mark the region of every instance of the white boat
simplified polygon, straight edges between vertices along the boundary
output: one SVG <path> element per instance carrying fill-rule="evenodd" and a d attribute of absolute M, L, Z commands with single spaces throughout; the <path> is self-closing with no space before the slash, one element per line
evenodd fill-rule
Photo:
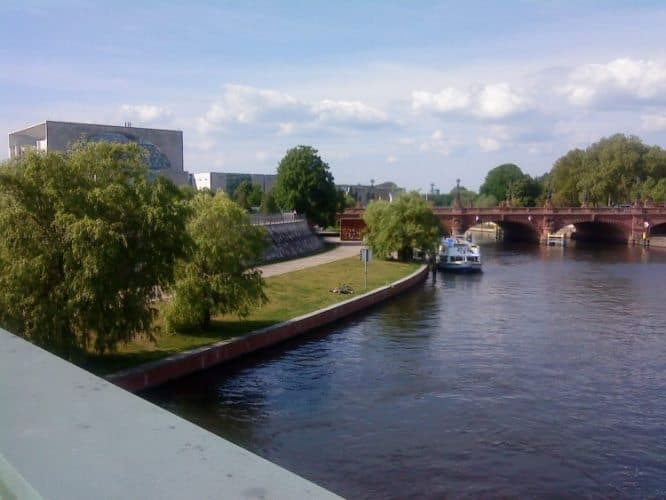
<path fill-rule="evenodd" d="M 437 265 L 439 269 L 447 271 L 468 272 L 480 272 L 482 267 L 482 262 L 480 248 L 477 244 L 468 242 L 463 236 L 454 236 L 452 237 L 445 237 L 440 240 L 437 257 Z"/>

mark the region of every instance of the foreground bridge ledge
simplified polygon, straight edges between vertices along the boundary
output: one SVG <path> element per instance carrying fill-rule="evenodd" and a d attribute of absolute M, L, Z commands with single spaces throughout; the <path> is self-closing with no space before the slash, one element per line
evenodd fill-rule
<path fill-rule="evenodd" d="M 331 499 L 340 497 L 191 423 L 184 420 L 5 331 L 0 328 L 0 496 L 24 498 L 27 491 L 30 498 L 71 499 L 108 499 L 261 498 L 290 499 L 313 498 Z"/>

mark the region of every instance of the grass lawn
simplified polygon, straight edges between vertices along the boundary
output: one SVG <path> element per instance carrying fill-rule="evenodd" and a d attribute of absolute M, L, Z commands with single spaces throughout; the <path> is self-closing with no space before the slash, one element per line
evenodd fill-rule
<path fill-rule="evenodd" d="M 118 352 L 101 356 L 91 355 L 85 364 L 86 368 L 98 374 L 107 374 L 184 351 L 234 337 L 299 316 L 353 297 L 364 292 L 364 267 L 357 256 L 347 259 L 281 275 L 267 278 L 265 292 L 269 299 L 268 303 L 252 312 L 249 316 L 241 320 L 234 316 L 220 316 L 213 318 L 212 327 L 206 331 L 183 334 L 156 333 L 155 342 L 145 338 L 138 338 L 124 346 L 120 346 Z M 368 291 L 386 285 L 410 274 L 420 267 L 420 263 L 404 263 L 375 260 L 368 264 Z M 343 284 L 350 284 L 354 291 L 354 295 L 337 294 L 329 291 Z M 158 317 L 158 326 L 163 322 Z"/>

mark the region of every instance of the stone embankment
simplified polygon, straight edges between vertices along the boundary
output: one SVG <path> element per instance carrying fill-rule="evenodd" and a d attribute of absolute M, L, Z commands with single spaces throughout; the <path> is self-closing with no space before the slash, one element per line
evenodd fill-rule
<path fill-rule="evenodd" d="M 264 255 L 264 262 L 271 262 L 284 259 L 289 259 L 321 251 L 324 247 L 324 243 L 322 239 L 314 233 L 305 220 L 296 220 L 292 221 L 264 224 L 264 226 L 267 230 L 267 238 L 269 242 L 269 246 Z"/>
<path fill-rule="evenodd" d="M 269 347 L 341 319 L 385 301 L 425 281 L 428 275 L 428 266 L 422 266 L 419 270 L 396 282 L 351 299 L 257 331 L 248 335 L 229 340 L 222 341 L 211 345 L 185 352 L 108 376 L 106 379 L 119 386 L 131 391 L 140 391 L 237 358 L 244 355 Z"/>
<path fill-rule="evenodd" d="M 649 242 L 651 247 L 666 248 L 666 236 L 652 236 Z"/>

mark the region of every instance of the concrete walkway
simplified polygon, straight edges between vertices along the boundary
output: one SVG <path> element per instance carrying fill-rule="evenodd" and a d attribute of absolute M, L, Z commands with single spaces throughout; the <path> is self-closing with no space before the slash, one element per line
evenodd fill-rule
<path fill-rule="evenodd" d="M 264 278 L 324 264 L 354 256 L 359 256 L 360 250 L 363 246 L 361 242 L 340 242 L 339 238 L 336 237 L 332 238 L 324 238 L 327 243 L 339 244 L 336 248 L 322 253 L 310 256 L 262 266 L 259 268 L 262 272 Z"/>

